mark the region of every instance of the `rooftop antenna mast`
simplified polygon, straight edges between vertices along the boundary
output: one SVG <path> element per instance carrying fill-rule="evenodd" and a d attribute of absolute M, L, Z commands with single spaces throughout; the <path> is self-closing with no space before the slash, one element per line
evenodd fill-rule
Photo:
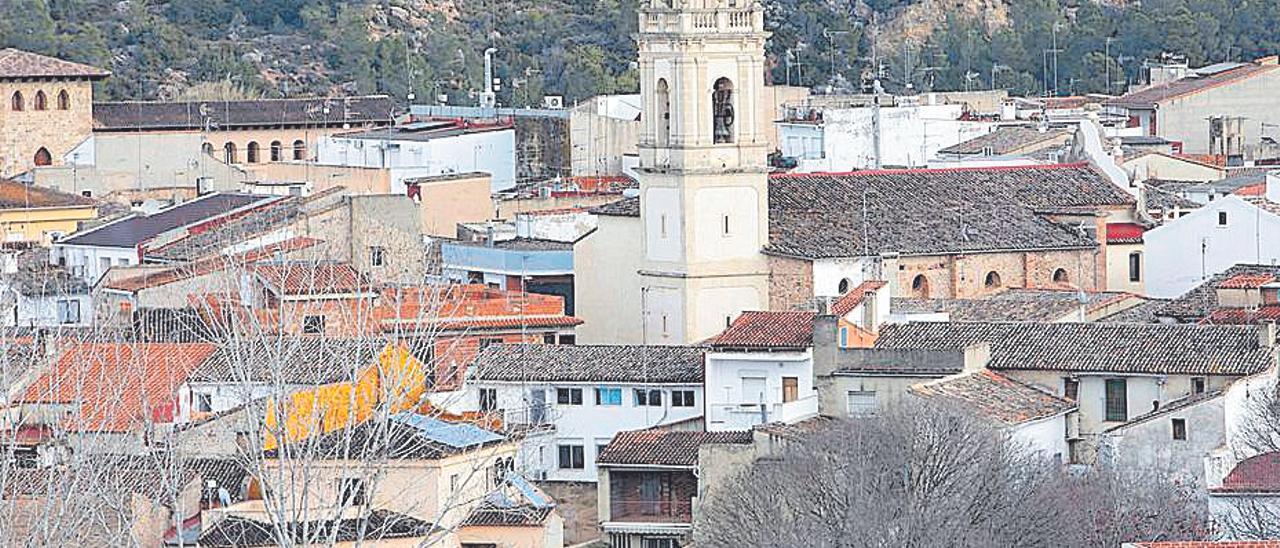
<path fill-rule="evenodd" d="M 480 107 L 485 108 L 496 108 L 496 95 L 494 87 L 495 80 L 493 70 L 492 55 L 498 51 L 494 48 L 487 48 L 484 53 L 484 79 L 485 77 L 484 90 L 480 97 Z"/>

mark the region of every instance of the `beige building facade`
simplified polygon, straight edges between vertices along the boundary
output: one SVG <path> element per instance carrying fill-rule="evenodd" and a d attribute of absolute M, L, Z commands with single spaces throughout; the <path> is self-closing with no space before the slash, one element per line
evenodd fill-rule
<path fill-rule="evenodd" d="M 93 82 L 106 78 L 110 73 L 100 69 L 14 49 L 0 50 L 0 177 L 12 176 L 35 167 L 61 164 L 63 156 L 92 134 Z"/>

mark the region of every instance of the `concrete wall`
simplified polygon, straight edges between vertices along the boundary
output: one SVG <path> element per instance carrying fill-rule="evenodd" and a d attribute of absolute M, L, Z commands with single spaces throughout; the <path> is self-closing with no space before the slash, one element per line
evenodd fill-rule
<path fill-rule="evenodd" d="M 244 165 L 249 180 L 267 182 L 307 182 L 310 193 L 318 193 L 337 186 L 343 187 L 353 194 L 391 194 L 390 171 L 384 168 L 357 167 L 324 165 L 308 162 L 295 162 L 290 161 Z"/>
<path fill-rule="evenodd" d="M 513 187 L 516 182 L 515 133 L 513 129 L 471 132 L 425 140 L 406 140 L 366 138 L 332 137 L 321 140 L 316 162 L 325 165 L 391 168 L 391 193 L 405 193 L 404 180 L 410 178 L 458 173 L 485 172 L 492 174 L 492 191 L 501 191 Z"/>
<path fill-rule="evenodd" d="M 90 136 L 92 129 L 92 84 L 88 81 L 57 80 L 53 81 L 15 81 L 6 79 L 0 82 L 0 177 L 8 177 L 33 168 L 37 151 L 43 148 L 49 152 L 52 165 L 61 165 L 64 155 Z M 15 93 L 21 93 L 24 102 L 22 111 L 12 111 L 12 98 Z M 65 89 L 69 98 L 69 109 L 63 110 L 58 109 L 58 96 Z M 46 110 L 35 110 L 36 95 L 43 90 L 46 98 Z"/>
<path fill-rule="evenodd" d="M 141 190 L 170 188 L 176 186 L 194 188 L 199 182 L 204 190 L 238 190 L 241 182 L 247 179 L 245 171 L 239 167 L 224 163 L 218 154 L 211 156 L 202 152 L 203 135 L 195 132 L 160 132 L 156 133 L 97 133 L 68 155 L 63 165 L 35 170 L 35 183 L 78 194 L 90 192 L 92 196 L 120 201 L 116 196 Z"/>
<path fill-rule="evenodd" d="M 882 167 L 924 167 L 940 149 L 987 134 L 995 123 L 958 120 L 964 108 L 959 104 L 903 107 L 883 107 L 879 109 L 880 163 Z M 823 158 L 799 160 L 798 172 L 838 172 L 874 168 L 876 152 L 873 109 L 868 107 L 858 108 L 823 108 L 822 132 Z M 797 156 L 789 147 L 797 143 L 803 143 L 805 136 L 812 133 L 811 124 L 805 123 L 790 124 L 780 123 L 780 131 L 784 156 Z"/>
<path fill-rule="evenodd" d="M 1224 398 L 1217 397 L 1111 431 L 1104 435 L 1101 445 L 1099 458 L 1118 466 L 1133 470 L 1160 471 L 1168 477 L 1206 487 L 1205 459 L 1213 450 L 1225 444 Z M 1186 440 L 1173 439 L 1172 423 L 1174 419 L 1184 420 L 1186 425 Z"/>
<path fill-rule="evenodd" d="M 641 124 L 638 115 L 640 95 L 621 95 L 596 97 L 574 107 L 570 113 L 569 122 L 570 132 L 572 176 L 617 175 L 622 173 L 624 156 L 637 154 Z M 610 103 L 623 103 L 614 106 Z"/>
<path fill-rule="evenodd" d="M 493 177 L 486 173 L 476 173 L 469 176 L 453 177 L 446 176 L 418 179 L 421 232 L 426 235 L 448 238 L 456 237 L 458 223 L 481 222 L 490 219 L 494 213 L 493 203 L 490 192 Z"/>
<path fill-rule="evenodd" d="M 642 262 L 643 233 L 639 217 L 599 216 L 599 231 L 583 238 L 574 247 L 575 314 L 585 322 L 577 330 L 579 344 L 640 344 L 644 337 L 641 314 L 643 298 L 638 271 Z"/>
<path fill-rule="evenodd" d="M 1209 117 L 1217 116 L 1244 117 L 1244 142 L 1247 148 L 1259 142 L 1263 124 L 1280 125 L 1280 112 L 1275 107 L 1276 90 L 1280 88 L 1280 68 L 1274 68 L 1231 83 L 1210 87 L 1200 92 L 1164 100 L 1156 111 L 1158 132 L 1161 137 L 1183 143 L 1183 152 L 1191 154 L 1209 154 Z"/>
<path fill-rule="evenodd" d="M 1236 264 L 1274 264 L 1280 260 L 1280 216 L 1263 211 L 1237 197 L 1229 196 L 1215 201 L 1184 216 L 1149 231 L 1144 235 L 1147 274 L 1146 289 L 1150 297 L 1165 298 L 1177 297 L 1218 273 Z M 1220 213 L 1226 213 L 1226 225 L 1219 224 Z"/>
<path fill-rule="evenodd" d="M 1062 414 L 1051 417 L 1024 423 L 1011 427 L 1010 432 L 1012 440 L 1016 443 L 1022 443 L 1026 447 L 1050 457 L 1055 457 L 1061 462 L 1067 462 L 1069 455 L 1069 449 L 1066 437 L 1068 414 Z"/>
<path fill-rule="evenodd" d="M 1212 181 L 1222 179 L 1227 170 L 1193 161 L 1160 154 L 1147 154 L 1124 161 L 1121 167 L 1130 175 L 1131 181 L 1140 182 L 1149 179 L 1160 179 L 1182 181 Z M 1207 121 L 1205 131 L 1207 135 Z"/>
<path fill-rule="evenodd" d="M 805 400 L 816 405 L 817 393 L 813 385 L 813 359 L 810 350 L 799 352 L 712 352 L 707 354 L 705 369 L 705 405 L 706 429 L 714 431 L 744 430 L 765 422 L 788 421 L 787 408 L 803 405 Z M 796 378 L 797 382 L 797 400 L 786 404 L 782 402 L 784 377 Z M 757 381 L 748 381 L 743 379 L 760 379 L 764 381 L 763 402 L 758 394 L 747 394 L 748 385 L 754 386 Z M 765 412 L 761 412 L 761 403 L 765 408 Z"/>

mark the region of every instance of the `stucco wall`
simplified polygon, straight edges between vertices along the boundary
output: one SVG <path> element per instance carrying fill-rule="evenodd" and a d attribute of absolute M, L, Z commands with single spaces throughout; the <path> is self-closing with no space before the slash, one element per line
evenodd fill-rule
<path fill-rule="evenodd" d="M 1217 397 L 1109 432 L 1104 438 L 1099 459 L 1105 459 L 1121 467 L 1134 470 L 1159 471 L 1172 477 L 1204 487 L 1206 483 L 1205 472 L 1205 459 L 1211 451 L 1225 444 L 1224 399 Z M 1176 419 L 1185 420 L 1186 440 L 1173 439 L 1172 422 Z"/>
<path fill-rule="evenodd" d="M 1189 214 L 1148 231 L 1144 236 L 1147 273 L 1146 289 L 1150 297 L 1165 298 L 1177 297 L 1218 273 L 1239 263 L 1274 264 L 1280 260 L 1280 216 L 1263 211 L 1233 195 L 1209 203 Z M 1219 213 L 1226 213 L 1227 225 L 1219 225 Z"/>
<path fill-rule="evenodd" d="M 638 272 L 642 259 L 642 227 L 638 217 L 599 216 L 599 230 L 579 241 L 574 248 L 575 314 L 585 322 L 577 329 L 578 341 L 583 344 L 638 344 L 642 341 L 641 286 Z"/>
<path fill-rule="evenodd" d="M 1162 137 L 1183 143 L 1183 152 L 1193 154 L 1209 153 L 1209 117 L 1216 116 L 1242 117 L 1246 119 L 1244 125 L 1244 143 L 1250 147 L 1259 141 L 1262 124 L 1280 125 L 1280 111 L 1275 108 L 1276 89 L 1280 89 L 1280 69 L 1273 69 L 1223 85 L 1209 87 L 1200 92 L 1164 100 L 1156 111 L 1158 132 Z"/>

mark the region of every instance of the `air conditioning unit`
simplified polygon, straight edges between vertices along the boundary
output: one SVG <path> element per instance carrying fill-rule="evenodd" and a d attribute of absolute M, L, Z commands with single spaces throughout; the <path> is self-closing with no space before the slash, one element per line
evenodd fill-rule
<path fill-rule="evenodd" d="M 544 108 L 549 109 L 564 109 L 564 101 L 562 96 L 544 96 Z"/>

